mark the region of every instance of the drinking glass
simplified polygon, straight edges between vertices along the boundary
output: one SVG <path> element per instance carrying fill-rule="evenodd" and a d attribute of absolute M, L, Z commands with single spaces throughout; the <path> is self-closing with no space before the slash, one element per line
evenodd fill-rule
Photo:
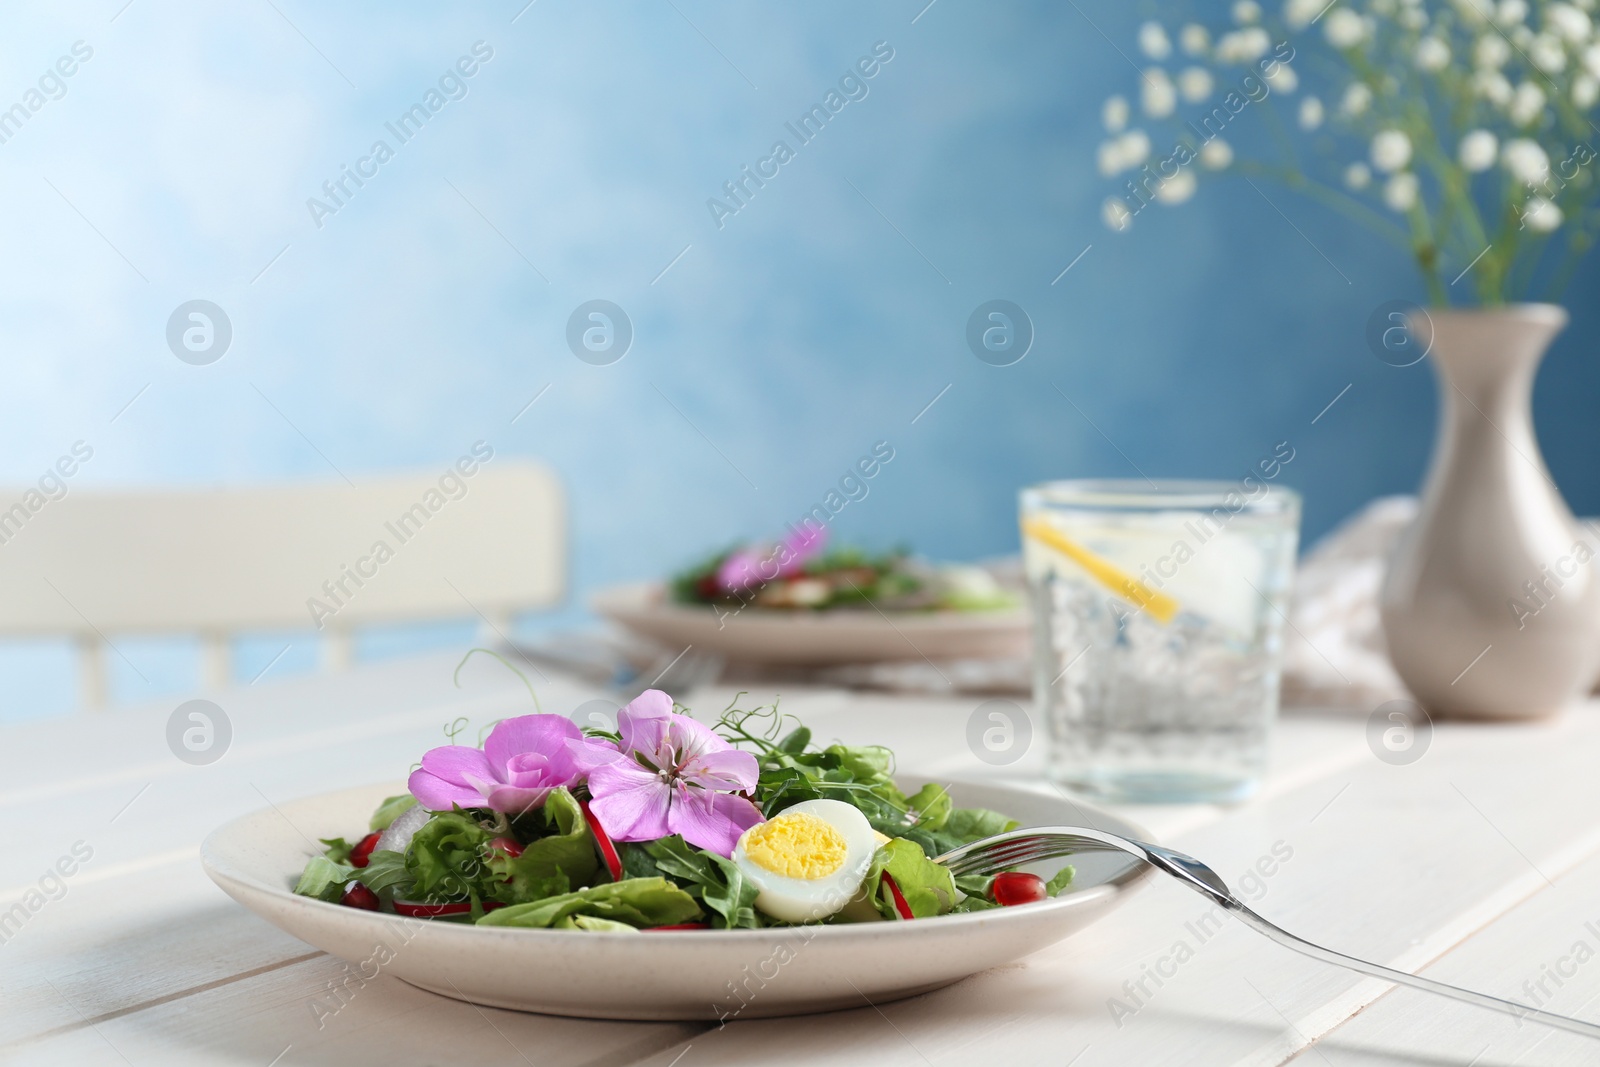
<path fill-rule="evenodd" d="M 1035 704 L 1047 723 L 1050 777 L 1074 790 L 1114 802 L 1229 802 L 1252 794 L 1262 777 L 1279 696 L 1282 642 L 1298 536 L 1300 498 L 1294 491 L 1252 474 L 1239 482 L 1077 480 L 1052 482 L 1022 490 L 1020 504 L 1023 552 L 1033 615 Z"/>

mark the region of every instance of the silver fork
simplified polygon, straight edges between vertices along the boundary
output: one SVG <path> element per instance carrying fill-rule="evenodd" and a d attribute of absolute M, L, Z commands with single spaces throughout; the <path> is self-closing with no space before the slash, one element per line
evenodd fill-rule
<path fill-rule="evenodd" d="M 1060 826 L 1028 828 L 1000 834 L 954 849 L 936 858 L 956 875 L 986 876 L 1024 864 L 1089 851 L 1124 852 L 1168 874 L 1268 938 L 1297 952 L 1356 972 L 1599 1039 L 1600 1025 L 1540 1010 L 1342 954 L 1304 940 L 1268 922 L 1236 898 L 1220 877 L 1204 863 L 1183 853 L 1092 828 Z"/>

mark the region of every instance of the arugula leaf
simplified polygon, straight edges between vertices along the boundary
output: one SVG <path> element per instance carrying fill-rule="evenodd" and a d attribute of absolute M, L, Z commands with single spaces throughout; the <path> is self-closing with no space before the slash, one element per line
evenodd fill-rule
<path fill-rule="evenodd" d="M 1069 887 L 1075 876 L 1075 868 L 1071 866 L 1065 866 L 1046 882 L 1046 890 L 1051 897 L 1058 896 Z"/>
<path fill-rule="evenodd" d="M 358 870 L 347 865 L 333 861 L 324 856 L 314 856 L 308 862 L 293 891 L 297 894 L 304 895 L 329 902 L 337 902 L 343 894 L 345 884 L 356 879 Z"/>
<path fill-rule="evenodd" d="M 979 808 L 957 808 L 952 810 L 942 828 L 945 833 L 956 839 L 956 844 L 965 844 L 1018 828 L 1021 823 L 995 811 Z"/>
<path fill-rule="evenodd" d="M 679 924 L 700 918 L 703 913 L 693 897 L 663 877 L 630 879 L 594 886 L 533 902 L 515 905 L 489 912 L 477 921 L 478 925 L 529 928 L 551 928 L 569 917 L 584 916 L 610 920 L 636 927 L 647 927 Z"/>
<path fill-rule="evenodd" d="M 519 904 L 569 892 L 573 886 L 585 884 L 594 878 L 599 868 L 596 845 L 576 800 L 567 788 L 556 788 L 538 811 L 548 834 L 528 843 L 519 857 L 512 857 L 500 850 L 493 850 L 487 866 L 502 883 L 488 887 L 494 899 L 510 904 Z"/>
<path fill-rule="evenodd" d="M 369 830 L 377 832 L 387 830 L 398 816 L 416 805 L 417 801 L 410 793 L 386 798 L 375 811 L 369 822 Z"/>
<path fill-rule="evenodd" d="M 330 839 L 319 839 L 326 849 L 324 854 L 326 858 L 335 863 L 348 865 L 350 855 L 354 845 L 343 838 L 339 837 Z"/>
<path fill-rule="evenodd" d="M 880 913 L 891 919 L 898 917 L 890 889 L 882 882 L 881 874 L 885 871 L 892 875 L 915 918 L 931 917 L 949 912 L 957 903 L 956 887 L 949 869 L 928 859 L 917 843 L 904 837 L 892 839 L 879 848 L 867 875 L 866 884 L 873 887 L 873 900 Z"/>
<path fill-rule="evenodd" d="M 759 928 L 763 925 L 752 906 L 759 891 L 730 860 L 705 850 L 694 850 L 681 836 L 676 835 L 644 844 L 642 848 L 662 873 L 688 884 L 686 888 L 690 895 L 702 901 L 713 913 L 712 926 L 719 929 Z"/>
<path fill-rule="evenodd" d="M 407 866 L 405 854 L 391 850 L 376 850 L 370 854 L 367 866 L 360 871 L 360 881 L 386 902 L 396 898 L 411 899 L 414 893 L 414 878 Z"/>

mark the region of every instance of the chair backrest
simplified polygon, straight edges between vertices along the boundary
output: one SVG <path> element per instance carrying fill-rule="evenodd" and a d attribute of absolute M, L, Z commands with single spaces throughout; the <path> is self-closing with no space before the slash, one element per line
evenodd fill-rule
<path fill-rule="evenodd" d="M 474 616 L 502 631 L 514 612 L 558 604 L 565 592 L 566 520 L 561 485 L 545 467 L 517 461 L 482 462 L 469 454 L 452 466 L 424 474 L 363 478 L 355 488 L 341 482 L 248 488 L 117 491 L 73 488 L 53 497 L 39 488 L 0 491 L 0 635 L 71 635 L 92 658 L 107 635 L 122 633 L 195 632 L 205 641 L 207 684 L 225 684 L 228 673 L 226 635 L 242 630 L 317 629 L 324 635 L 327 662 L 336 666 L 349 659 L 349 630 L 358 625 Z M 91 662 L 84 674 L 85 704 L 104 702 L 103 667 Z"/>

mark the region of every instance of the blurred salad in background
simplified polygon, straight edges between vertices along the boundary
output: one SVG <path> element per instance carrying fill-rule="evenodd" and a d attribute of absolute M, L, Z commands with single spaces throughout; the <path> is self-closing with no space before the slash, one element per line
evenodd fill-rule
<path fill-rule="evenodd" d="M 747 606 L 778 610 L 818 610 L 868 606 L 897 611 L 989 611 L 1016 608 L 1021 598 L 999 584 L 987 569 L 973 565 L 937 565 L 914 557 L 906 547 L 877 553 L 850 546 L 827 547 L 827 530 L 821 526 L 792 527 L 790 535 L 777 543 L 763 542 L 734 545 L 675 575 L 670 582 L 671 598 L 679 603 Z"/>

